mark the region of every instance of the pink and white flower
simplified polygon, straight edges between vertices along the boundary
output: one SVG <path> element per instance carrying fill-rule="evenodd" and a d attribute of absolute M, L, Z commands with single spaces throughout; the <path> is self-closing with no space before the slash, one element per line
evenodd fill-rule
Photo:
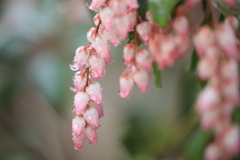
<path fill-rule="evenodd" d="M 94 101 L 95 103 L 100 104 L 103 102 L 102 95 L 102 89 L 99 83 L 97 82 L 92 82 L 91 84 L 86 87 L 86 91 L 90 97 L 90 99 Z"/>
<path fill-rule="evenodd" d="M 99 117 L 98 112 L 96 108 L 92 107 L 89 106 L 85 111 L 83 115 L 83 116 L 88 124 L 94 129 L 96 129 L 100 127 L 99 121 Z"/>
<path fill-rule="evenodd" d="M 74 98 L 75 110 L 75 114 L 79 115 L 83 114 L 86 107 L 90 99 L 89 95 L 87 93 L 83 92 L 77 92 Z"/>

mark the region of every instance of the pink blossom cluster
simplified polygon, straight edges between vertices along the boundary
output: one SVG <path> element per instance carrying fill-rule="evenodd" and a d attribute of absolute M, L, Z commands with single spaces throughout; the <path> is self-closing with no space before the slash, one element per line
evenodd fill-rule
<path fill-rule="evenodd" d="M 143 92 L 144 92 L 148 90 L 148 72 L 152 70 L 152 59 L 151 59 L 149 51 L 145 49 L 141 49 L 135 44 L 125 44 L 123 52 L 124 64 L 128 66 L 127 67 L 122 74 L 120 78 L 120 96 L 123 98 L 127 98 L 129 97 L 134 85 L 134 81 L 136 83 L 139 89 Z"/>
<path fill-rule="evenodd" d="M 142 42 L 148 46 L 151 58 L 156 62 L 161 69 L 166 69 L 164 68 L 172 66 L 175 64 L 176 60 L 182 58 L 187 52 L 190 48 L 189 27 L 188 21 L 186 17 L 182 16 L 178 16 L 173 20 L 174 21 L 169 23 L 169 25 L 167 29 L 163 29 L 158 26 L 153 20 L 150 12 L 148 11 L 146 15 L 148 21 L 139 23 L 136 27 L 137 32 Z M 171 31 L 170 33 L 171 29 L 172 27 L 172 33 Z"/>
<path fill-rule="evenodd" d="M 201 92 L 199 95 L 196 107 L 201 116 L 201 124 L 203 129 L 207 130 L 211 129 L 214 131 L 215 139 L 210 143 L 206 149 L 205 156 L 205 160 L 231 159 L 239 153 L 240 149 L 240 127 L 232 123 L 232 115 L 233 111 L 240 103 L 238 65 L 237 60 L 239 60 L 239 41 L 237 38 L 235 33 L 238 26 L 238 21 L 232 17 L 227 17 L 224 22 L 215 26 L 215 30 L 207 26 L 203 26 L 194 37 L 194 43 L 200 60 L 197 67 L 198 76 L 203 80 L 209 81 L 205 88 Z"/>
<path fill-rule="evenodd" d="M 72 122 L 72 136 L 74 143 L 74 147 L 76 150 L 81 149 L 84 143 L 84 139 L 87 138 L 92 144 L 96 144 L 98 141 L 96 131 L 100 126 L 99 121 L 100 118 L 103 117 L 103 108 L 101 103 L 103 102 L 102 95 L 102 89 L 99 83 L 91 81 L 91 79 L 96 80 L 104 76 L 106 71 L 105 70 L 105 61 L 101 54 L 97 52 L 92 43 L 87 46 L 80 46 L 76 51 L 74 59 L 74 63 L 71 66 L 71 68 L 77 71 L 73 79 L 74 83 L 72 89 L 76 93 L 74 99 L 74 104 L 73 111 L 76 115 Z M 94 39 L 92 42 L 94 43 Z"/>
<path fill-rule="evenodd" d="M 94 17 L 94 21 L 95 25 L 99 25 L 99 21 L 101 23 L 99 27 L 101 31 L 103 37 L 111 42 L 115 47 L 121 44 L 121 40 L 128 38 L 128 32 L 133 31 L 135 26 L 137 22 L 137 9 L 139 5 L 137 0 L 111 0 L 101 1 L 102 3 L 98 5 L 95 4 L 101 2 L 98 0 L 93 0 L 90 9 L 100 12 Z"/>

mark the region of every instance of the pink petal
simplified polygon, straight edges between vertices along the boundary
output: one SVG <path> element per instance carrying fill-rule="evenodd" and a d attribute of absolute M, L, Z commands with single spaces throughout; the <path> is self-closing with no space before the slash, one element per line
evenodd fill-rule
<path fill-rule="evenodd" d="M 96 130 L 92 128 L 92 127 L 88 125 L 85 129 L 84 132 L 84 133 L 86 137 L 92 144 L 96 144 L 98 142 L 97 133 L 96 135 Z"/>
<path fill-rule="evenodd" d="M 90 99 L 97 103 L 98 104 L 102 103 L 103 102 L 102 97 L 102 89 L 99 83 L 98 82 L 95 82 L 91 83 L 91 84 L 87 86 L 86 91 L 90 97 Z"/>
<path fill-rule="evenodd" d="M 132 78 L 127 76 L 121 76 L 120 79 L 120 93 L 119 95 L 123 98 L 127 98 L 131 95 L 130 94 L 132 91 L 134 84 L 134 82 Z"/>
<path fill-rule="evenodd" d="M 136 72 L 133 76 L 134 81 L 137 85 L 141 92 L 144 92 L 148 90 L 148 80 L 149 82 L 148 77 L 148 73 L 146 71 L 140 70 Z"/>
<path fill-rule="evenodd" d="M 88 107 L 85 111 L 83 115 L 83 116 L 88 124 L 94 129 L 96 129 L 100 127 L 99 121 L 99 117 L 97 109 L 93 107 Z"/>
<path fill-rule="evenodd" d="M 90 68 L 91 72 L 91 74 L 94 80 L 97 80 L 102 77 L 105 76 L 106 71 L 105 68 L 105 63 L 103 58 L 99 57 L 96 55 L 91 55 L 89 59 Z"/>
<path fill-rule="evenodd" d="M 75 95 L 74 99 L 75 109 L 75 114 L 81 115 L 81 113 L 82 115 L 90 99 L 89 95 L 87 93 L 83 92 L 79 92 Z"/>

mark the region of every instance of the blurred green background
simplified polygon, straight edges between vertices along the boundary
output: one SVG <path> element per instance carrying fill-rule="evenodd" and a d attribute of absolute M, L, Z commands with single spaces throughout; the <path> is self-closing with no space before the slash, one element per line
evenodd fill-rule
<path fill-rule="evenodd" d="M 74 73 L 68 68 L 74 56 L 75 49 L 79 46 L 88 44 L 85 33 L 93 26 L 92 20 L 93 14 L 87 8 L 84 0 L 0 0 L 0 11 L 0 160 L 120 160 L 141 160 L 172 159 L 181 160 L 186 159 L 201 160 L 204 146 L 212 137 L 211 132 L 204 132 L 199 129 L 198 122 L 198 116 L 193 108 L 196 97 L 200 88 L 195 74 L 186 71 L 192 55 L 187 55 L 184 60 L 178 62 L 174 67 L 162 71 L 162 82 L 163 88 L 159 89 L 154 86 L 154 75 L 150 72 L 150 91 L 142 93 L 135 87 L 129 99 L 123 99 L 118 96 L 119 78 L 124 68 L 122 56 L 122 45 L 113 49 L 111 45 L 114 63 L 107 65 L 107 75 L 99 81 L 103 87 L 104 106 L 105 116 L 101 121 L 101 126 L 98 130 L 99 143 L 93 146 L 86 141 L 82 151 L 75 151 L 71 137 L 71 120 L 74 116 L 72 110 L 74 93 L 69 90 Z"/>

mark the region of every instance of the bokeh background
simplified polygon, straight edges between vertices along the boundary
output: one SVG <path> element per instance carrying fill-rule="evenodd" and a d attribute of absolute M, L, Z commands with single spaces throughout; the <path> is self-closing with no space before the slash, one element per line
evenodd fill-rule
<path fill-rule="evenodd" d="M 73 98 L 74 94 L 69 88 L 72 83 L 72 78 L 74 74 L 69 67 L 73 59 L 75 50 L 78 46 L 87 45 L 86 32 L 93 26 L 92 19 L 94 13 L 88 10 L 83 0 L 0 0 L 0 7 L 0 160 L 120 160 L 144 160 L 167 159 L 201 159 L 204 146 L 211 138 L 211 133 L 200 131 L 198 123 L 198 116 L 193 108 L 195 99 L 200 87 L 195 74 L 188 71 L 188 65 L 191 58 L 190 54 L 180 61 L 173 67 L 167 69 L 162 72 L 162 89 L 157 88 L 154 84 L 155 76 L 150 72 L 150 88 L 148 92 L 142 93 L 135 87 L 129 99 L 122 99 L 118 94 L 119 78 L 124 68 L 122 56 L 122 45 L 112 49 L 114 63 L 107 65 L 107 75 L 100 80 L 103 90 L 105 116 L 101 121 L 101 126 L 98 130 L 99 144 L 91 145 L 86 140 L 82 150 L 78 151 L 74 150 L 71 138 L 71 120 L 74 116 L 71 110 L 73 105 Z M 193 15 L 192 21 L 196 20 L 197 15 Z"/>

